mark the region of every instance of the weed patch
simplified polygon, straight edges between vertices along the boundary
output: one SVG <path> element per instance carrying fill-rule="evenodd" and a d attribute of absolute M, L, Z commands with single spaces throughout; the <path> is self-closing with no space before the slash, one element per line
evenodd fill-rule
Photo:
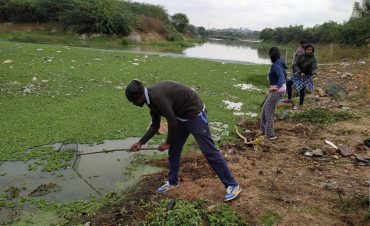
<path fill-rule="evenodd" d="M 347 112 L 341 111 L 335 111 L 327 109 L 321 108 L 314 108 L 316 109 L 311 109 L 301 113 L 295 114 L 292 117 L 293 120 L 297 122 L 306 122 L 319 125 L 320 124 L 327 124 L 351 119 L 355 116 L 354 115 Z"/>
<path fill-rule="evenodd" d="M 207 202 L 200 200 L 191 202 L 187 201 L 177 200 L 175 206 L 172 200 L 165 199 L 158 202 L 152 202 L 151 205 L 156 206 L 149 216 L 142 225 L 154 226 L 165 225 L 212 225 L 210 226 L 223 225 L 238 226 L 245 225 L 245 222 L 228 206 L 224 204 L 220 204 L 212 206 L 207 206 Z M 169 208 L 172 204 L 174 208 Z"/>

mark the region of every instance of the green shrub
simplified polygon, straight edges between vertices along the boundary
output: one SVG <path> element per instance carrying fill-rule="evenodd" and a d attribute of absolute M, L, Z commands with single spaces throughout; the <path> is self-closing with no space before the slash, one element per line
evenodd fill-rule
<path fill-rule="evenodd" d="M 142 225 L 149 226 L 159 226 L 164 225 L 168 226 L 187 225 L 201 225 L 202 221 L 201 214 L 200 210 L 196 208 L 197 206 L 192 203 L 187 202 L 183 201 L 177 201 L 174 208 L 170 210 L 166 210 L 166 205 L 167 207 L 168 200 L 162 200 L 159 207 L 156 208 L 147 221 L 149 223 L 145 223 Z"/>
<path fill-rule="evenodd" d="M 181 33 L 178 32 L 175 28 L 175 27 L 169 24 L 166 27 L 166 36 L 165 34 L 166 39 L 170 41 L 174 41 L 183 40 Z"/>
<path fill-rule="evenodd" d="M 2 17 L 6 20 L 17 22 L 34 22 L 45 21 L 46 19 L 44 15 L 40 12 L 37 6 L 38 1 L 36 0 L 10 0 L 4 2 L 6 3 L 2 5 L 2 7 L 0 3 L 1 9 L 1 13 Z"/>
<path fill-rule="evenodd" d="M 60 14 L 64 12 L 72 7 L 72 0 L 38 0 L 37 6 L 40 13 L 49 21 L 58 21 L 59 19 Z"/>
<path fill-rule="evenodd" d="M 245 223 L 228 205 L 222 204 L 217 206 L 216 211 L 213 211 L 207 214 L 208 221 L 210 226 L 226 225 L 231 226 L 238 226 L 245 225 Z"/>
<path fill-rule="evenodd" d="M 83 33 L 90 33 L 97 32 L 107 34 L 121 34 L 125 35 L 129 34 L 131 28 L 129 23 L 131 15 L 129 11 L 125 12 L 122 4 L 115 0 L 72 0 L 72 7 L 65 12 L 61 14 L 60 21 L 64 26 L 69 27 L 78 32 Z"/>
<path fill-rule="evenodd" d="M 137 15 L 142 15 L 150 17 L 156 18 L 164 22 L 164 23 L 168 23 L 169 21 L 169 16 L 167 12 L 162 6 L 158 5 L 153 5 L 145 3 L 130 2 L 126 2 L 126 7 L 132 12 Z"/>
<path fill-rule="evenodd" d="M 341 111 L 332 111 L 328 109 L 320 108 L 314 108 L 316 109 L 311 109 L 304 112 L 293 115 L 292 118 L 294 121 L 301 122 L 307 122 L 315 124 L 325 124 L 346 120 L 353 118 L 353 115 L 347 112 Z"/>

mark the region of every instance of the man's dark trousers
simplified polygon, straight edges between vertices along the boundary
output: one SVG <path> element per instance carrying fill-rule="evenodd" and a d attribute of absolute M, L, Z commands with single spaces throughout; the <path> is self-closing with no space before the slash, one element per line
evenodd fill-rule
<path fill-rule="evenodd" d="M 207 114 L 204 110 L 203 112 L 193 119 L 186 121 L 182 121 L 178 120 L 178 126 L 175 138 L 169 149 L 169 169 L 168 180 L 171 185 L 178 185 L 178 176 L 180 164 L 181 152 L 184 145 L 190 133 L 193 135 L 199 145 L 202 152 L 206 159 L 222 182 L 225 187 L 230 186 L 236 186 L 238 185 L 231 173 L 228 167 L 226 162 L 221 153 L 216 147 L 210 133 L 208 122 Z"/>

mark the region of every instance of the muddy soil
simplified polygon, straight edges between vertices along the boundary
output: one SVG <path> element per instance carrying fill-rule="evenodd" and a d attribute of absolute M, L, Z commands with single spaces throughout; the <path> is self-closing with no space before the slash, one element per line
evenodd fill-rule
<path fill-rule="evenodd" d="M 315 92 L 308 97 L 305 106 L 305 110 L 312 108 L 346 109 L 357 116 L 353 119 L 326 125 L 312 125 L 308 123 L 299 123 L 289 120 L 277 120 L 274 127 L 279 139 L 252 145 L 244 144 L 242 140 L 237 137 L 235 142 L 222 146 L 221 150 L 243 191 L 237 199 L 228 204 L 249 223 L 253 225 L 259 224 L 261 215 L 271 210 L 279 214 L 283 219 L 279 225 L 370 225 L 369 216 L 369 183 L 370 169 L 366 164 L 356 161 L 354 154 L 359 154 L 364 157 L 370 157 L 370 150 L 365 149 L 363 143 L 364 139 L 370 138 L 370 103 L 366 102 L 369 77 L 370 73 L 370 61 L 344 62 L 338 64 L 320 65 L 321 73 L 315 80 L 316 87 L 324 89 L 329 79 L 344 87 L 349 96 L 344 100 L 338 100 L 327 94 Z M 166 197 L 188 200 L 204 199 L 212 203 L 222 203 L 225 189 L 210 168 L 201 154 L 197 152 L 187 152 L 182 158 L 180 187 L 167 193 Z M 146 176 L 136 188 L 126 194 L 126 202 L 105 207 L 96 214 L 85 218 L 85 222 L 89 222 L 93 225 L 133 225 L 147 216 L 148 212 L 139 204 L 138 199 L 145 203 L 162 197 L 154 193 L 155 189 L 162 184 L 166 177 L 166 171 Z M 258 137 L 258 123 L 241 121 L 238 128 L 247 136 Z M 353 154 L 347 157 L 342 157 L 338 151 L 325 144 L 324 140 L 329 140 L 337 145 L 342 144 L 350 146 Z M 303 153 L 320 148 L 323 152 L 322 156 L 307 156 Z M 166 166 L 168 160 L 164 159 L 153 163 L 158 166 Z M 245 130 L 249 130 L 246 135 Z"/>

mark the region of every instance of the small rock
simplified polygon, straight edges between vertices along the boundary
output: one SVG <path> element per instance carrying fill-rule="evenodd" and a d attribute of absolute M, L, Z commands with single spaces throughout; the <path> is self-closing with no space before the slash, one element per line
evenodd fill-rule
<path fill-rule="evenodd" d="M 339 149 L 340 153 L 343 157 L 347 157 L 353 155 L 353 150 L 351 150 L 351 148 L 347 145 L 339 145 Z"/>
<path fill-rule="evenodd" d="M 324 152 L 325 153 L 328 155 L 333 155 L 338 151 L 329 145 L 323 145 L 321 148 Z"/>
<path fill-rule="evenodd" d="M 334 182 L 327 181 L 329 182 L 323 182 L 321 185 L 322 187 L 328 190 L 333 190 L 337 188 L 337 184 L 334 180 Z"/>
<path fill-rule="evenodd" d="M 232 148 L 230 149 L 228 149 L 227 152 L 228 155 L 232 155 L 235 154 L 235 150 Z"/>
<path fill-rule="evenodd" d="M 333 157 L 334 159 L 338 159 L 341 158 L 337 155 L 334 155 Z"/>
<path fill-rule="evenodd" d="M 313 155 L 313 153 L 309 151 L 304 152 L 304 155 L 310 157 L 314 156 Z"/>
<path fill-rule="evenodd" d="M 312 151 L 312 155 L 315 156 L 323 156 L 324 154 L 324 152 L 320 149 L 316 149 Z"/>
<path fill-rule="evenodd" d="M 324 90 L 322 88 L 318 87 L 317 90 L 320 97 L 324 97 L 326 94 Z"/>

